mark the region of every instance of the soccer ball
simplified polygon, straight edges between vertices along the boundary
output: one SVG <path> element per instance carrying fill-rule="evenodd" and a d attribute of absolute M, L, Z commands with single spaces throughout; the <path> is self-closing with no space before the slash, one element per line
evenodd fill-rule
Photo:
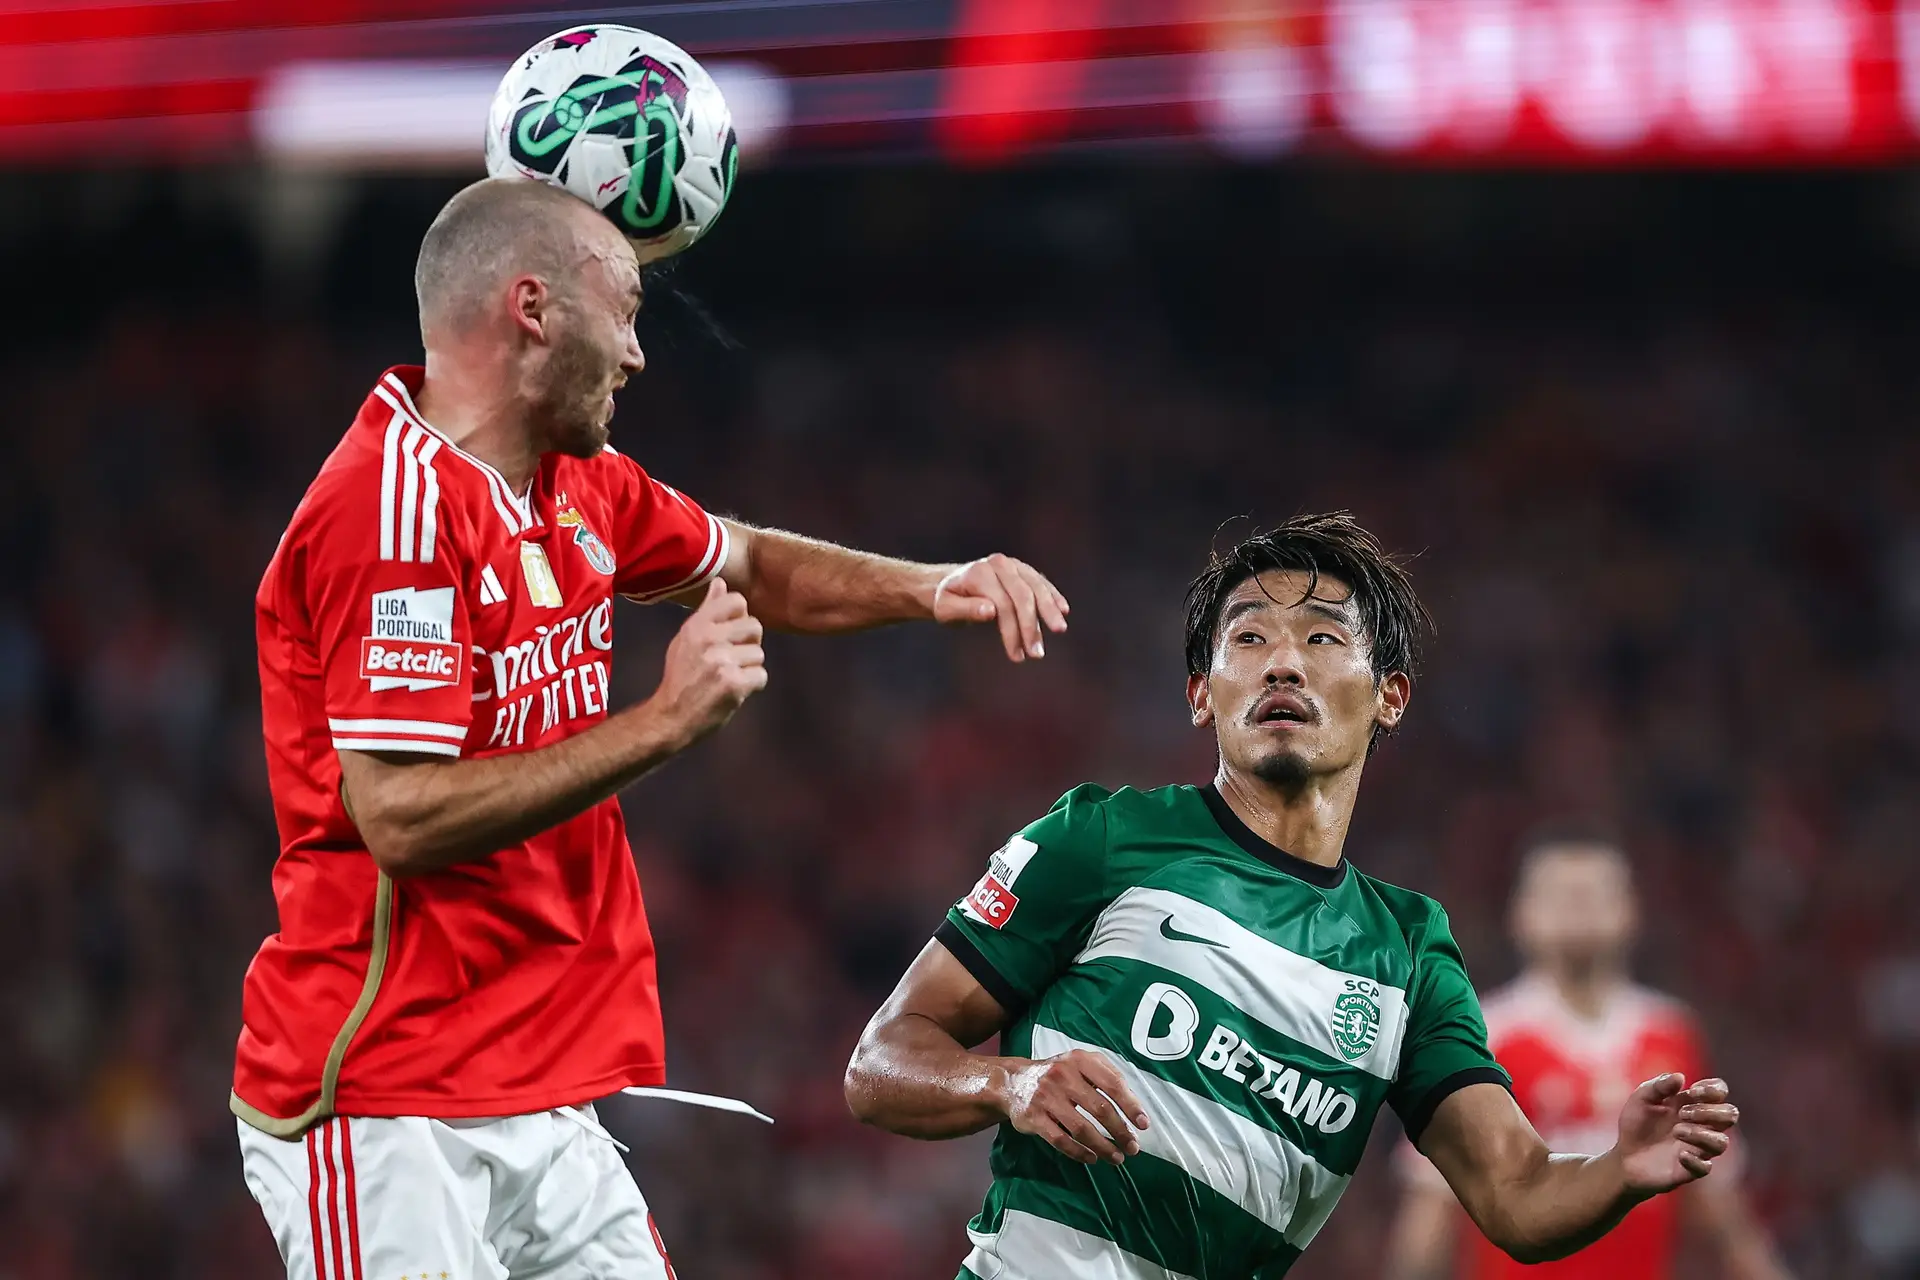
<path fill-rule="evenodd" d="M 495 93 L 489 116 L 486 157 L 491 176 L 533 178 L 561 187 L 602 211 L 633 241 L 642 263 L 665 258 L 688 248 L 712 226 L 725 206 L 736 174 L 738 146 L 728 107 L 713 79 L 691 56 L 667 40 L 641 30 L 617 25 L 586 25 L 546 38 L 514 62 Z"/>

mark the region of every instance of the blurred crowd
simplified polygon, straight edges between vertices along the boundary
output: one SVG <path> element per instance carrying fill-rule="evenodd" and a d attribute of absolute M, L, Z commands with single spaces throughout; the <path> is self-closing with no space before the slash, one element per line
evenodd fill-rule
<path fill-rule="evenodd" d="M 1513 972 L 1502 916 L 1518 838 L 1547 818 L 1600 817 L 1625 832 L 1647 905 L 1639 974 L 1693 1004 L 1743 1105 L 1750 1190 L 1801 1277 L 1920 1276 L 1920 599 L 1920 364 L 1903 341 L 1834 307 L 1697 301 L 1599 319 L 1549 290 L 1498 309 L 1361 296 L 1317 322 L 1272 320 L 1258 295 L 1198 331 L 1103 285 L 965 322 L 895 306 L 756 314 L 718 289 L 737 351 L 664 290 L 650 370 L 624 394 L 615 441 L 715 509 L 896 554 L 953 559 L 1002 548 L 1044 567 L 1073 600 L 1072 629 L 1040 664 L 1007 665 L 989 635 L 920 629 L 771 643 L 771 686 L 722 733 L 623 796 L 661 956 L 672 1084 L 748 1098 L 777 1125 L 635 1099 L 604 1108 L 688 1280 L 932 1280 L 953 1275 L 986 1178 L 984 1139 L 933 1146 L 863 1131 L 844 1112 L 839 1077 L 860 1026 L 993 847 L 1072 784 L 1201 781 L 1212 763 L 1181 702 L 1180 595 L 1224 521 L 1348 507 L 1414 562 L 1440 628 L 1403 732 L 1371 764 L 1348 853 L 1365 871 L 1439 896 L 1484 987 Z M 275 920 L 268 876 L 276 852 L 259 735 L 251 595 L 294 503 L 380 369 L 418 351 L 406 307 L 291 307 L 254 287 L 68 299 L 73 326 L 0 352 L 0 546 L 0 1018 L 0 1280 L 236 1280 L 275 1274 L 275 1250 L 241 1180 L 227 1096 L 242 969 Z M 1332 1280 L 1373 1276 L 1392 1193 L 1386 1118 L 1371 1162 L 1296 1275 Z M 616 705 L 647 694 L 675 617 L 634 607 L 621 614 Z M 395 219 L 384 271 L 403 272 L 424 219 Z"/>

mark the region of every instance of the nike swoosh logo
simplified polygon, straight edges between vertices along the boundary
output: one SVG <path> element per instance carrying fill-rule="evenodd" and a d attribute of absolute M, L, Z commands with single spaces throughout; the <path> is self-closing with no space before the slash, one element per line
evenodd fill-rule
<path fill-rule="evenodd" d="M 1173 927 L 1173 915 L 1169 914 L 1163 921 L 1160 927 L 1161 935 L 1171 941 L 1192 943 L 1230 950 L 1228 944 L 1202 936 L 1186 933 Z"/>

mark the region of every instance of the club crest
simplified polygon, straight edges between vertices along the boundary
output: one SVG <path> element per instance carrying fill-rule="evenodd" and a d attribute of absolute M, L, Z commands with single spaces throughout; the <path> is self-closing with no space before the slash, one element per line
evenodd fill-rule
<path fill-rule="evenodd" d="M 1350 989 L 1335 999 L 1331 1021 L 1331 1031 L 1335 1045 L 1343 1056 L 1350 1061 L 1363 1057 L 1376 1043 L 1380 1029 L 1380 1010 L 1378 1005 L 1364 989 Z"/>
<path fill-rule="evenodd" d="M 589 564 L 595 571 L 603 575 L 612 575 L 618 566 L 612 551 L 586 525 L 583 518 L 575 508 L 569 508 L 556 515 L 556 522 L 560 527 L 571 530 L 574 545 L 579 548 Z"/>

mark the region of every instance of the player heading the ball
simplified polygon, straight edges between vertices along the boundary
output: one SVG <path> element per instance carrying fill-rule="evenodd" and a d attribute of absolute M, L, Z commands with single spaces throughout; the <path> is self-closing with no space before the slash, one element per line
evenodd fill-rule
<path fill-rule="evenodd" d="M 280 925 L 247 970 L 232 1100 L 247 1177 L 294 1280 L 431 1275 L 668 1275 L 644 1201 L 589 1104 L 623 1088 L 665 1082 L 653 943 L 616 792 L 723 725 L 767 680 L 761 629 L 831 633 L 914 619 L 997 625 L 1010 658 L 1041 657 L 1043 632 L 1065 630 L 1066 601 L 1038 571 L 1000 554 L 960 565 L 911 564 L 715 516 L 608 445 L 615 393 L 645 366 L 633 327 L 644 293 L 633 244 L 591 207 L 545 183 L 487 179 L 456 194 L 426 231 L 415 272 L 426 364 L 384 373 L 299 505 L 257 591 L 257 636 L 269 778 L 282 846 L 273 876 Z M 690 606 L 650 697 L 622 709 L 610 705 L 614 596 Z"/>
<path fill-rule="evenodd" d="M 1488 1238 L 1518 1258 L 1556 1258 L 1599 1238 L 1638 1202 L 1707 1175 L 1737 1117 L 1723 1082 L 1662 1075 L 1637 1087 L 1619 1114 L 1616 1142 L 1603 1156 L 1554 1156 L 1520 1111 L 1490 1050 L 1479 1005 L 1439 904 L 1355 870 L 1342 854 L 1366 760 L 1405 715 L 1427 618 L 1403 566 L 1347 515 L 1300 516 L 1217 555 L 1187 593 L 1187 690 L 1193 725 L 1214 731 L 1220 763 L 1211 784 L 1142 791 L 1079 786 L 995 854 L 978 886 L 957 904 L 867 1027 L 846 1073 L 846 1099 L 859 1118 L 901 1134 L 942 1139 L 998 1125 L 987 1203 L 968 1228 L 973 1247 L 959 1275 L 977 1280 L 1278 1278 L 1313 1240 L 1355 1172 L 1380 1106 L 1391 1106 Z M 1005 1056 L 971 1049 L 1001 1031 Z"/>

